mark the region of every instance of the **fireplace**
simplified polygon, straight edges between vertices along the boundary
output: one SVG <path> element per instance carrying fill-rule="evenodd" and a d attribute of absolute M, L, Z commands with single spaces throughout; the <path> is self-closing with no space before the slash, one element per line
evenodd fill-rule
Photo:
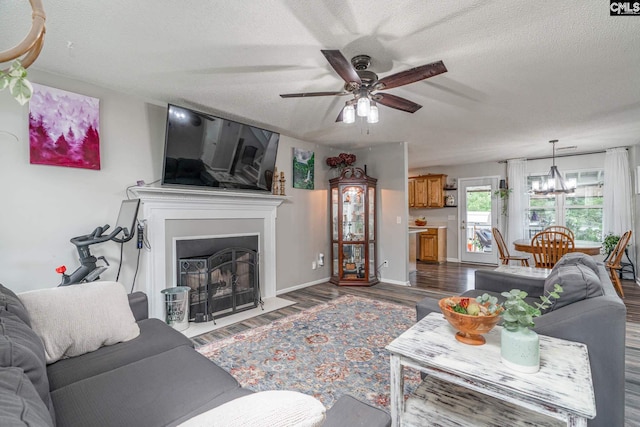
<path fill-rule="evenodd" d="M 178 253 L 176 242 L 188 238 L 199 240 L 203 237 L 219 237 L 243 235 L 257 235 L 258 246 L 254 248 L 260 255 L 257 259 L 255 274 L 259 277 L 258 288 L 260 298 L 265 300 L 265 304 L 276 298 L 276 230 L 275 223 L 278 207 L 285 198 L 265 193 L 240 193 L 166 187 L 135 187 L 131 190 L 142 200 L 140 220 L 144 223 L 150 248 L 141 259 L 141 276 L 134 289 L 146 292 L 149 298 L 149 316 L 164 319 L 164 309 L 161 291 L 166 288 L 179 285 L 178 264 L 179 259 L 206 255 L 205 259 L 223 248 L 215 248 L 209 252 Z"/>
<path fill-rule="evenodd" d="M 221 317 L 263 305 L 260 292 L 259 258 L 258 254 L 259 240 L 258 235 L 241 235 L 225 237 L 200 237 L 196 239 L 176 239 L 177 273 L 177 284 L 190 288 L 189 305 L 189 322 L 206 322 Z"/>

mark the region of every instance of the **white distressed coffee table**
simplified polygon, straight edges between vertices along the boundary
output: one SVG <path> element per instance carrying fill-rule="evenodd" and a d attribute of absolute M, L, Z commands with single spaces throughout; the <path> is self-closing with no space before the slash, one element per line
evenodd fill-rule
<path fill-rule="evenodd" d="M 531 267 L 511 265 L 500 265 L 493 271 L 508 273 L 512 274 L 545 279 L 547 278 L 551 271 L 551 269 Z"/>
<path fill-rule="evenodd" d="M 500 362 L 500 326 L 485 335 L 487 343 L 481 346 L 471 346 L 458 342 L 454 337 L 455 331 L 440 313 L 431 313 L 385 347 L 391 354 L 391 405 L 392 427 L 437 425 L 442 426 L 587 426 L 587 419 L 595 418 L 596 410 L 587 347 L 583 344 L 540 335 L 540 349 L 541 367 L 539 373 L 527 374 L 511 371 Z M 403 367 L 411 367 L 427 374 L 426 379 L 405 403 Z"/>

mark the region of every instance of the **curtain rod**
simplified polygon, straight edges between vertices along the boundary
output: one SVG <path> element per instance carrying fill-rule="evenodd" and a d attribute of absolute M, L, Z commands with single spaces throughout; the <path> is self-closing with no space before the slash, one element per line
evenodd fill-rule
<path fill-rule="evenodd" d="M 600 150 L 602 151 L 597 151 L 578 153 L 573 154 L 555 155 L 555 158 L 566 157 L 579 156 L 583 155 L 598 154 L 606 153 L 606 150 Z M 554 157 L 552 156 L 541 156 L 543 157 L 526 158 L 525 160 L 529 161 L 534 160 L 551 159 Z M 507 163 L 509 159 L 507 160 L 501 160 L 497 162 L 499 163 Z M 625 147 L 626 151 L 627 150 L 629 149 Z"/>

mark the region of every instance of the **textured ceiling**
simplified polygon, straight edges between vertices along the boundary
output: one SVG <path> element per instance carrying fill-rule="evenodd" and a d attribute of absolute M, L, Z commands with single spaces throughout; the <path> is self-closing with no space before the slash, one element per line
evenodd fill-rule
<path fill-rule="evenodd" d="M 578 153 L 640 143 L 640 16 L 609 17 L 609 1 L 588 0 L 543 1 L 329 0 L 182 0 L 96 1 L 78 0 L 43 0 L 48 21 L 44 50 L 32 67 L 93 83 L 159 103 L 169 102 L 247 121 L 304 140 L 346 149 L 391 142 L 408 141 L 410 168 L 550 155 L 549 139 L 559 139 L 558 148 L 575 145 Z M 280 98 L 281 93 L 341 90 L 343 84 L 319 50 L 339 49 L 348 59 L 360 53 L 372 56 L 371 69 L 380 77 L 442 59 L 449 71 L 433 78 L 387 91 L 423 105 L 423 109 L 411 114 L 380 106 L 380 122 L 375 125 L 334 123 L 346 97 Z M 14 46 L 27 33 L 32 18 L 27 0 L 2 0 L 0 7 L 0 51 Z"/>

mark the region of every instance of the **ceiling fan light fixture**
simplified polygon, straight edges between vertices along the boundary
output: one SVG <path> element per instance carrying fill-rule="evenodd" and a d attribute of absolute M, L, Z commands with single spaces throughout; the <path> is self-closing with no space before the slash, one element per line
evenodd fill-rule
<path fill-rule="evenodd" d="M 350 124 L 354 123 L 355 121 L 355 109 L 353 105 L 349 104 L 344 107 L 343 114 L 343 123 Z"/>
<path fill-rule="evenodd" d="M 367 118 L 367 122 L 372 124 L 374 123 L 378 123 L 379 119 L 379 113 L 378 108 L 375 102 L 372 101 L 370 106 L 370 110 L 368 115 Z"/>
<path fill-rule="evenodd" d="M 368 69 L 371 64 L 371 57 L 367 55 L 355 55 L 350 61 L 338 50 L 330 50 L 322 49 L 321 52 L 335 72 L 344 81 L 343 90 L 334 92 L 315 92 L 280 94 L 281 98 L 297 98 L 323 96 L 341 96 L 349 94 L 353 96 L 348 102 L 355 110 L 354 119 L 351 121 L 351 110 L 345 107 L 337 117 L 336 122 L 355 123 L 355 114 L 370 123 L 376 123 L 379 119 L 378 106 L 372 107 L 377 102 L 386 107 L 410 113 L 416 113 L 422 106 L 402 97 L 390 94 L 373 93 L 379 91 L 403 86 L 436 76 L 448 71 L 442 61 L 435 62 L 392 74 L 380 79 L 376 73 Z"/>
<path fill-rule="evenodd" d="M 365 94 L 363 94 L 358 98 L 357 105 L 357 115 L 360 117 L 366 117 L 369 115 L 370 109 L 370 101 L 365 91 Z"/>

